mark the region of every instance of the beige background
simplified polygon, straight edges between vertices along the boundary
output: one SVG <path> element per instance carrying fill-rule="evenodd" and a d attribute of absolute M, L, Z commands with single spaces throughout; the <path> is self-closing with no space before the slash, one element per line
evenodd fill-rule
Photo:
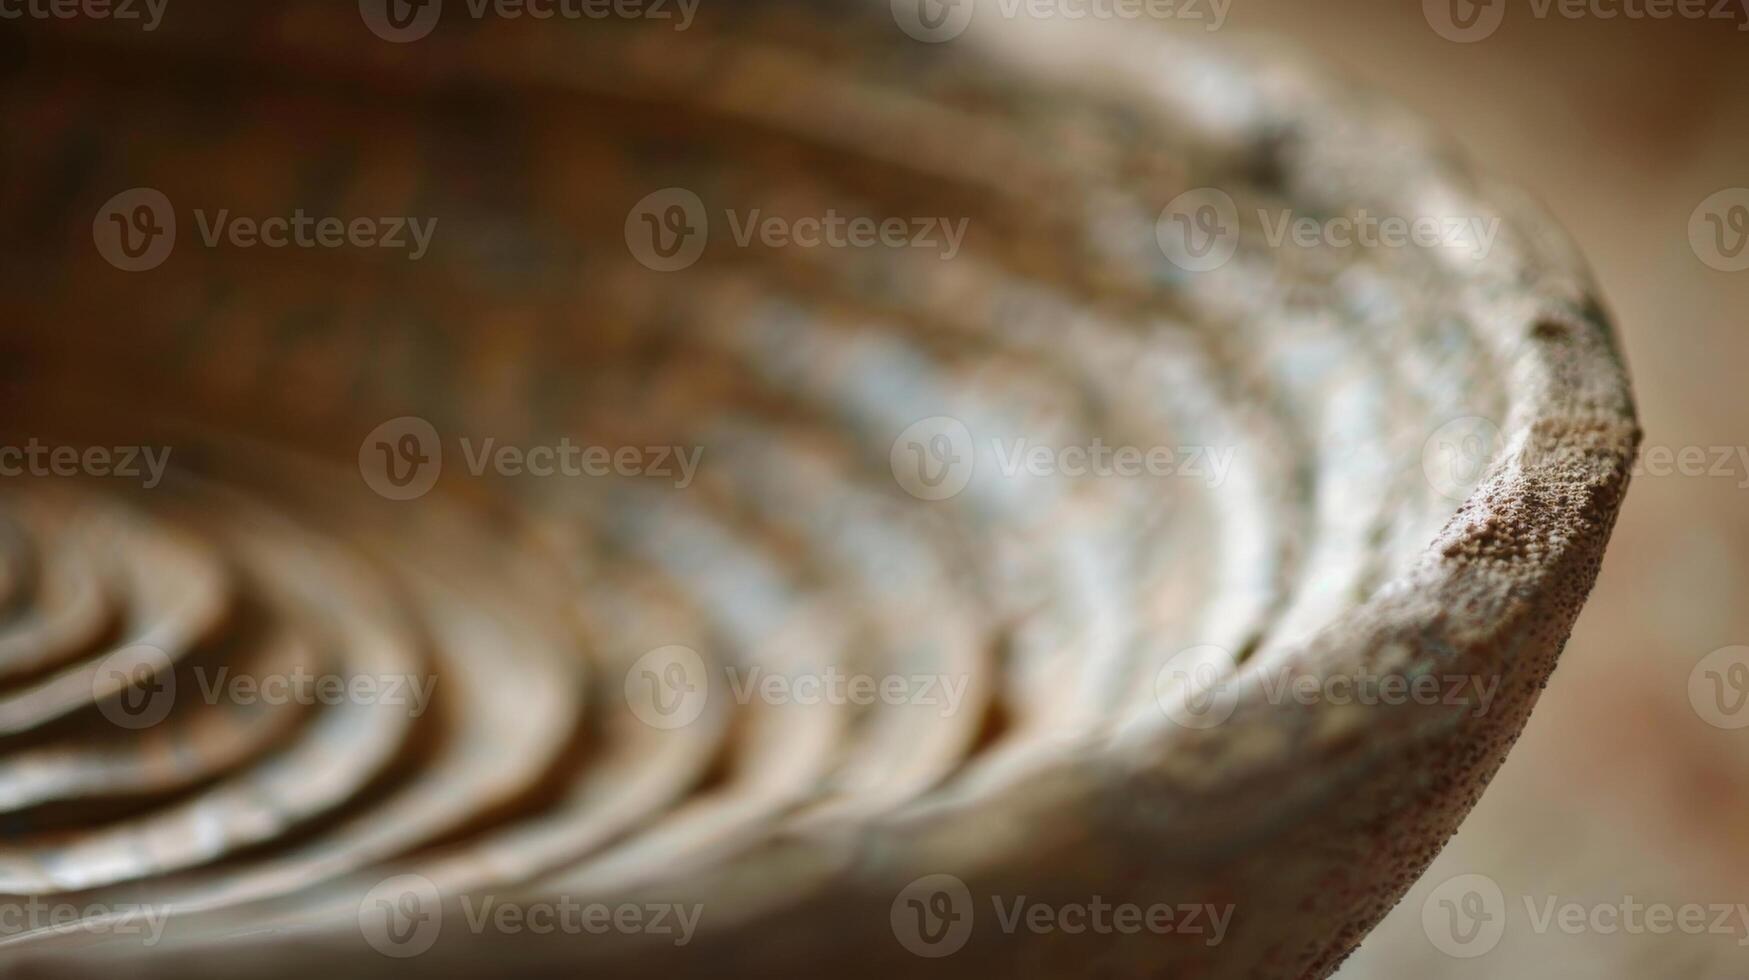
<path fill-rule="evenodd" d="M 1727 933 L 1659 934 L 1613 927 L 1604 906 L 1749 903 L 1749 728 L 1724 731 L 1703 721 L 1689 700 L 1689 675 L 1707 653 L 1749 638 L 1749 469 L 1736 449 L 1749 443 L 1749 397 L 1744 391 L 1749 272 L 1725 273 L 1703 265 L 1688 237 L 1689 217 L 1710 194 L 1749 183 L 1749 35 L 1730 22 L 1538 17 L 1528 0 L 1506 0 L 1506 17 L 1493 36 L 1457 44 L 1434 32 L 1419 0 L 1234 0 L 1222 33 L 1281 33 L 1444 126 L 1484 166 L 1531 190 L 1559 217 L 1589 256 L 1621 330 L 1650 447 L 1710 447 L 1732 447 L 1730 476 L 1637 475 L 1596 591 L 1528 729 L 1483 801 L 1430 871 L 1338 975 L 1346 980 L 1409 977 L 1735 978 L 1749 976 L 1749 911 L 1730 913 Z M 1461 874 L 1484 874 L 1499 885 L 1506 909 L 1499 944 L 1472 959 L 1448 956 L 1429 940 L 1422 909 L 1437 885 Z M 1535 923 L 1550 904 L 1577 903 L 1593 922 L 1573 934 Z"/>

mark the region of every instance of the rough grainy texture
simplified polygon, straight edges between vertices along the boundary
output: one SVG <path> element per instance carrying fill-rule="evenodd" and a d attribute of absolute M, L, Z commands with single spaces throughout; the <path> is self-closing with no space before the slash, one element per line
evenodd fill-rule
<path fill-rule="evenodd" d="M 290 2 L 267 12 L 194 4 L 145 42 L 85 25 L 37 32 L 5 89 L 8 253 L 8 429 L 91 445 L 173 445 L 178 472 L 149 494 L 54 482 L 8 496 L 26 555 L 107 566 L 102 601 L 34 585 L 15 619 L 71 606 L 122 625 L 28 643 L 0 669 L 0 730 L 30 751 L 100 752 L 111 644 L 143 637 L 188 690 L 202 665 L 322 657 L 338 675 L 435 677 L 432 712 L 353 703 L 243 717 L 231 737 L 183 698 L 161 726 L 202 747 L 163 773 L 99 787 L 75 776 L 0 775 L 34 787 L 4 808 L 19 828 L 0 845 L 0 893 L 172 910 L 164 940 L 41 929 L 0 945 L 26 975 L 372 974 L 1321 976 L 1330 972 L 1423 870 L 1477 798 L 1523 724 L 1595 577 L 1638 437 L 1623 370 L 1583 265 L 1532 204 L 1475 176 L 1419 124 L 1269 50 L 1090 25 L 985 18 L 945 45 L 907 38 L 886 7 L 772 2 L 709 15 L 682 34 L 651 25 L 449 20 L 417 45 L 378 42 L 350 6 Z M 266 216 L 291 211 L 436 217 L 432 251 L 417 263 L 346 249 L 264 252 L 202 244 L 194 209 Z M 698 479 L 535 480 L 468 473 L 456 435 L 513 444 L 698 447 Z M 716 670 L 758 666 L 795 675 L 832 669 L 962 680 L 966 699 L 954 711 L 736 700 Z M 551 900 L 702 908 L 696 936 L 543 934 L 463 925 L 483 894 L 525 906 Z M 1090 481 L 1003 471 L 992 444 L 1192 446 L 1229 461 L 1223 472 Z M 793 221 L 826 213 L 965 221 L 964 248 L 784 248 L 734 234 L 752 213 Z M 1097 901 L 1229 909 L 1223 935 L 1003 930 L 992 907 L 1016 898 L 1057 908 Z M 1366 248 L 1273 242 L 1274 217 L 1368 214 L 1473 221 L 1499 230 L 1490 245 Z M 177 201 L 181 244 L 161 268 L 130 276 L 91 249 L 91 214 L 135 185 Z M 447 435 L 444 477 L 417 501 L 388 501 L 371 492 L 372 429 L 411 414 Z M 654 727 L 630 690 L 646 652 L 680 645 L 696 655 L 710 695 L 691 725 Z M 445 895 L 433 947 L 409 959 L 383 955 L 370 901 L 381 881 L 408 872 Z M 640 201 L 674 186 L 695 193 L 712 228 L 697 262 L 665 273 L 637 241 Z M 1175 249 L 1162 206 L 1210 187 L 1234 202 L 1235 255 L 1207 267 Z M 964 947 L 948 950 L 904 932 L 916 880 L 950 874 L 971 898 Z M 955 496 L 901 465 L 915 424 L 944 417 L 963 427 L 974 463 Z M 1283 699 L 1277 681 L 1436 677 L 1439 699 L 1374 705 Z M 1218 724 L 1189 724 L 1170 665 L 1190 647 L 1225 651 Z M 1471 480 L 1457 479 L 1439 433 L 1478 417 L 1503 437 Z"/>

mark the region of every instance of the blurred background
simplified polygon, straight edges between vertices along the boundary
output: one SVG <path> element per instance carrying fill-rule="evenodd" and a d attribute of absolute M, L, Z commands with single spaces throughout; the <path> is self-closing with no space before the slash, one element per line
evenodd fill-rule
<path fill-rule="evenodd" d="M 1591 262 L 1619 329 L 1646 433 L 1645 450 L 1599 581 L 1547 691 L 1506 765 L 1449 847 L 1337 975 L 1347 980 L 1407 977 L 1725 978 L 1749 976 L 1749 645 L 1749 421 L 1742 375 L 1749 356 L 1749 114 L 1749 1 L 1588 0 L 1584 3 L 1447 0 L 1184 0 L 1184 30 L 1276 35 L 1437 123 L 1483 168 L 1533 192 L 1565 226 Z M 296 395 L 300 409 L 339 399 L 315 374 Z M 373 133 L 370 146 L 399 151 L 405 134 Z M 484 186 L 492 175 L 483 163 L 465 174 Z M 256 176 L 262 165 L 243 159 L 235 169 Z M 1454 929 L 1456 907 L 1475 929 Z M 458 197 L 478 189 L 458 180 Z M 272 395 L 240 390 L 240 400 Z M 327 284 L 318 266 L 309 282 Z"/>
<path fill-rule="evenodd" d="M 1337 975 L 1348 980 L 1379 977 L 1749 977 L 1749 923 L 1736 903 L 1749 901 L 1749 729 L 1749 706 L 1732 697 L 1709 705 L 1716 677 L 1740 679 L 1749 650 L 1713 652 L 1749 642 L 1749 463 L 1749 399 L 1744 396 L 1749 273 L 1711 267 L 1749 264 L 1749 250 L 1733 263 L 1717 249 L 1707 211 L 1727 221 L 1749 188 L 1749 37 L 1741 4 L 1707 10 L 1732 17 L 1628 17 L 1659 5 L 1597 2 L 1576 18 L 1516 0 L 1479 8 L 1471 40 L 1451 41 L 1441 2 L 1235 0 L 1222 31 L 1278 33 L 1439 124 L 1484 168 L 1533 192 L 1565 226 L 1590 260 L 1624 342 L 1646 435 L 1644 452 L 1596 588 L 1549 687 L 1504 768 L 1447 850 Z M 1500 888 L 1505 924 L 1495 945 L 1481 937 L 1454 957 L 1435 948 L 1442 885 L 1464 875 L 1485 875 Z M 1690 930 L 1634 907 L 1693 907 Z"/>

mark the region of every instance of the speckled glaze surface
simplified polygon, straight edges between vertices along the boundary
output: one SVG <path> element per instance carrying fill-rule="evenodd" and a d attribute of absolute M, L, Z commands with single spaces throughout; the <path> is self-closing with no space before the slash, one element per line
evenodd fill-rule
<path fill-rule="evenodd" d="M 172 447 L 170 476 L 147 492 L 87 479 L 6 486 L 8 568 L 21 568 L 0 637 L 0 819 L 0 896 L 169 910 L 163 939 L 45 928 L 0 938 L 0 960 L 28 976 L 372 975 L 1320 977 L 1329 973 L 1416 879 L 1482 792 L 1533 707 L 1597 573 L 1639 436 L 1624 370 L 1584 262 L 1530 200 L 1476 173 L 1424 126 L 1272 48 L 1115 24 L 1010 18 L 984 3 L 951 39 L 922 40 L 904 5 L 768 2 L 698 12 L 688 27 L 637 19 L 570 23 L 448 14 L 426 37 L 391 43 L 352 4 L 185 5 L 148 37 L 81 23 L 30 33 L 3 90 L 8 319 L 1 404 L 9 439 Z M 121 639 L 144 637 L 186 692 L 211 665 L 432 679 L 431 712 L 352 704 L 240 713 L 184 699 L 145 735 L 117 735 L 103 678 Z M 421 216 L 435 229 L 420 259 L 348 248 L 255 250 L 201 237 L 212 214 L 286 215 Z M 468 471 L 479 441 L 695 450 L 696 472 L 564 480 Z M 469 928 L 484 896 L 524 908 L 561 902 L 700 911 L 691 935 Z M 751 670 L 937 679 L 955 702 L 774 704 L 730 689 Z M 93 247 L 93 214 L 134 186 L 175 201 L 178 245 L 158 268 L 126 273 Z M 444 471 L 416 500 L 386 500 L 369 452 L 378 427 L 413 416 L 443 435 Z M 1004 466 L 1018 445 L 1170 447 L 1173 471 L 1097 479 Z M 1052 909 L 1129 906 L 1208 910 L 1220 931 L 1035 928 L 1002 919 L 1013 902 Z M 705 692 L 687 724 L 653 724 L 634 684 L 653 652 L 688 650 Z M 1391 247 L 1281 237 L 1278 229 L 1369 215 L 1486 231 Z M 384 952 L 371 901 L 407 879 L 432 887 L 430 943 Z M 905 234 L 871 247 L 797 242 L 807 220 L 898 220 Z M 1428 697 L 1352 697 L 1393 678 Z M 774 218 L 790 240 L 742 232 Z"/>

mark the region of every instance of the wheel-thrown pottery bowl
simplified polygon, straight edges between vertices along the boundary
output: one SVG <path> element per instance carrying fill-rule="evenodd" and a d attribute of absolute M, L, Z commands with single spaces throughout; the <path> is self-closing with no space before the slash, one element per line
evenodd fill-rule
<path fill-rule="evenodd" d="M 35 924 L 0 941 L 26 975 L 1326 976 L 1415 880 L 1477 799 L 1527 718 L 1596 576 L 1638 437 L 1623 365 L 1583 262 L 1535 203 L 1475 172 L 1415 119 L 1254 42 L 1138 24 L 1007 16 L 1003 4 L 749 2 L 676 20 L 507 17 L 463 6 L 185 3 L 150 34 L 92 22 L 14 29 L 5 100 L 5 445 L 107 447 L 115 455 L 6 479 L 0 597 L 0 895 L 97 910 L 77 929 Z M 332 697 L 241 698 L 228 676 L 333 679 Z M 532 929 L 532 910 L 570 905 L 629 916 L 602 927 Z"/>

